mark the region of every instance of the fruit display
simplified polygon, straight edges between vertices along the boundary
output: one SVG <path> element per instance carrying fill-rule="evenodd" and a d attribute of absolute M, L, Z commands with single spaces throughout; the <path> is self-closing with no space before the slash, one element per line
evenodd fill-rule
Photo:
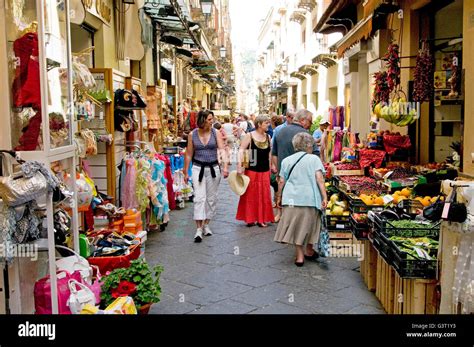
<path fill-rule="evenodd" d="M 354 220 L 358 223 L 362 224 L 366 224 L 368 221 L 368 215 L 364 213 L 353 213 L 352 216 Z"/>
<path fill-rule="evenodd" d="M 380 102 L 376 104 L 373 109 L 373 113 L 379 118 L 383 119 L 390 123 L 394 124 L 401 127 L 410 125 L 417 121 L 419 117 L 416 107 L 407 102 L 407 100 L 403 97 L 396 97 L 388 103 L 384 102 Z"/>
<path fill-rule="evenodd" d="M 359 163 L 355 162 L 356 163 L 336 163 L 335 166 L 337 169 L 338 170 L 359 170 L 361 169 Z"/>
<path fill-rule="evenodd" d="M 348 204 L 346 200 L 340 198 L 339 194 L 332 194 L 329 200 L 326 211 L 326 214 L 332 216 L 349 216 L 350 214 L 348 207 Z"/>
<path fill-rule="evenodd" d="M 410 177 L 413 175 L 411 171 L 411 170 L 404 168 L 400 168 L 402 167 L 393 169 L 392 174 L 388 177 L 391 179 L 400 179 Z"/>
<path fill-rule="evenodd" d="M 359 176 L 345 176 L 340 178 L 341 182 L 347 191 L 351 191 L 357 193 L 355 194 L 360 194 L 364 193 L 369 194 L 381 194 L 385 189 L 379 185 L 375 179 L 369 177 Z"/>
<path fill-rule="evenodd" d="M 418 196 L 413 199 L 417 201 L 418 201 L 425 207 L 429 206 L 434 203 L 438 200 L 438 196 L 432 197 L 429 196 L 421 197 Z M 444 200 L 444 198 L 445 197 L 441 196 L 440 200 Z"/>

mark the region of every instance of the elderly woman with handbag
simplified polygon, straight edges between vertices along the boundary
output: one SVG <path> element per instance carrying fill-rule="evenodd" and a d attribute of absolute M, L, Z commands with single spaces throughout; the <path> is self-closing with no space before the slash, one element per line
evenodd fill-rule
<path fill-rule="evenodd" d="M 318 156 L 312 154 L 314 140 L 310 134 L 303 132 L 295 135 L 292 141 L 296 153 L 286 158 L 282 162 L 280 172 L 279 192 L 281 192 L 277 199 L 277 206 L 283 206 L 282 215 L 274 239 L 277 242 L 295 245 L 296 249 L 295 265 L 303 267 L 304 259 L 313 260 L 318 257 L 318 253 L 313 249 L 313 245 L 318 243 L 321 226 L 321 216 L 327 204 L 327 196 L 325 188 L 324 176 L 325 172 L 324 167 Z"/>

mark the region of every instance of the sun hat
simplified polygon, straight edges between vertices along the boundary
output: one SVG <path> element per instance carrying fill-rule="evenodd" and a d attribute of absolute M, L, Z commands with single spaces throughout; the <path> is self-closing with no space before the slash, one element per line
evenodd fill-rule
<path fill-rule="evenodd" d="M 231 189 L 234 193 L 240 196 L 244 194 L 246 191 L 250 181 L 249 177 L 245 175 L 240 175 L 234 170 L 229 174 L 228 178 L 228 182 Z"/>

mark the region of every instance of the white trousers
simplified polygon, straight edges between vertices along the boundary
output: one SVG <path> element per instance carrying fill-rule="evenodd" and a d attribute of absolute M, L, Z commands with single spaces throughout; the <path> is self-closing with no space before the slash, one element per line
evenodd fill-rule
<path fill-rule="evenodd" d="M 193 164 L 192 171 L 192 178 L 194 193 L 194 220 L 210 220 L 214 218 L 217 205 L 218 189 L 221 178 L 221 174 L 219 166 L 215 164 L 214 169 L 216 176 L 215 178 L 212 177 L 210 167 L 205 168 L 204 176 L 201 183 L 199 180 L 199 174 L 202 168 Z"/>

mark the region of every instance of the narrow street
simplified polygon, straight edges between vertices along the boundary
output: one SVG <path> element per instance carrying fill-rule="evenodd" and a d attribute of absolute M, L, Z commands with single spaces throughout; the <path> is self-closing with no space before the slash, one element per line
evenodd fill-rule
<path fill-rule="evenodd" d="M 227 181 L 222 181 L 219 190 L 220 198 L 217 217 L 211 224 L 214 235 L 206 238 L 199 245 L 193 242 L 195 227 L 192 221 L 193 206 L 189 201 L 185 209 L 172 212 L 172 219 L 165 232 L 149 234 L 146 244 L 146 259 L 151 264 L 160 264 L 164 266 L 161 282 L 162 292 L 161 302 L 152 306 L 150 314 L 248 314 L 380 314 L 384 313 L 374 294 L 367 290 L 359 273 L 359 263 L 356 258 L 328 258 L 315 262 L 306 262 L 302 268 L 298 268 L 293 264 L 294 248 L 273 242 L 276 224 L 264 228 L 254 227 L 250 228 L 234 219 L 237 208 L 238 198 L 229 188 Z"/>

